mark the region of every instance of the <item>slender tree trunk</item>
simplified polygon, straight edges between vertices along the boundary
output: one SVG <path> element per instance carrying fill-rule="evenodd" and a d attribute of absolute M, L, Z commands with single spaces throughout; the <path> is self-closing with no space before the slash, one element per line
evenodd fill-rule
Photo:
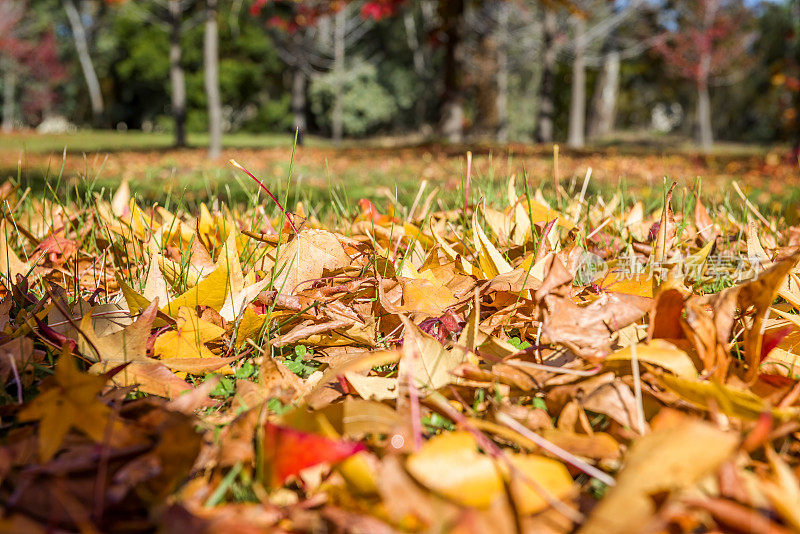
<path fill-rule="evenodd" d="M 306 118 L 306 91 L 307 79 L 306 75 L 299 66 L 295 66 L 292 75 L 291 102 L 291 106 L 293 117 L 293 124 L 297 137 L 297 145 L 302 146 L 304 133 L 307 127 Z"/>
<path fill-rule="evenodd" d="M 217 0 L 206 0 L 206 21 L 204 37 L 204 78 L 208 112 L 209 126 L 209 147 L 208 156 L 212 159 L 220 158 L 222 146 L 222 109 L 219 78 L 218 27 L 218 13 Z"/>
<path fill-rule="evenodd" d="M 470 70 L 473 74 L 475 93 L 474 103 L 475 109 L 475 119 L 472 131 L 486 137 L 495 139 L 498 128 L 498 77 L 499 73 L 498 62 L 498 49 L 496 28 L 487 28 L 479 34 L 476 52 L 471 57 L 472 66 Z M 483 12 L 477 15 L 489 17 L 488 13 Z"/>
<path fill-rule="evenodd" d="M 704 150 L 708 150 L 712 148 L 713 144 L 713 136 L 711 108 L 708 83 L 710 64 L 710 56 L 704 53 L 700 61 L 700 71 L 697 83 L 698 94 L 697 117 L 699 140 L 700 147 Z"/>
<path fill-rule="evenodd" d="M 185 122 L 186 118 L 186 92 L 184 72 L 181 62 L 182 56 L 181 42 L 182 24 L 182 9 L 179 0 L 170 0 L 168 5 L 170 20 L 169 53 L 171 92 L 171 104 L 175 127 L 175 146 L 180 147 L 186 146 Z"/>
<path fill-rule="evenodd" d="M 462 46 L 462 32 L 464 21 L 464 0 L 441 0 L 439 7 L 446 37 L 443 69 L 444 89 L 441 105 L 441 132 L 447 141 L 453 143 L 463 142 L 463 122 L 464 118 L 463 101 L 463 91 L 461 79 L 461 74 L 463 70 L 461 44 Z"/>
<path fill-rule="evenodd" d="M 588 134 L 591 139 L 606 136 L 614 130 L 621 61 L 619 50 L 611 49 L 604 54 L 603 60 L 592 100 Z"/>
<path fill-rule="evenodd" d="M 508 47 L 509 45 L 509 16 L 510 6 L 505 2 L 500 2 L 498 9 L 498 14 L 497 37 L 498 44 L 497 51 L 497 99 L 496 103 L 497 123 L 496 138 L 498 142 L 504 143 L 508 141 L 509 134 L 508 113 L 509 67 Z"/>
<path fill-rule="evenodd" d="M 582 17 L 577 17 L 574 24 L 575 28 L 575 41 L 573 67 L 573 76 L 571 90 L 571 96 L 569 116 L 568 145 L 573 148 L 582 148 L 585 144 L 586 85 L 585 50 L 585 35 L 586 23 Z"/>
<path fill-rule="evenodd" d="M 93 125 L 96 127 L 102 126 L 104 122 L 104 102 L 98 78 L 91 58 L 87 35 L 80 14 L 72 0 L 63 0 L 63 3 L 71 29 L 76 50 L 89 93 L 92 112 Z"/>
<path fill-rule="evenodd" d="M 554 129 L 553 121 L 555 108 L 554 102 L 556 55 L 556 45 L 555 41 L 557 28 L 557 22 L 556 15 L 550 9 L 545 8 L 543 31 L 542 75 L 539 90 L 539 111 L 537 123 L 536 141 L 543 143 L 549 143 L 553 141 Z"/>
<path fill-rule="evenodd" d="M 7 133 L 12 131 L 14 127 L 14 119 L 16 84 L 17 80 L 13 65 L 7 65 L 4 70 L 3 87 L 3 109 L 2 132 Z"/>
<path fill-rule="evenodd" d="M 332 113 L 332 136 L 335 144 L 339 144 L 343 137 L 344 122 L 343 98 L 345 67 L 346 10 L 346 7 L 342 7 L 334 16 L 334 68 L 336 84 L 337 88 L 334 100 L 334 105 Z"/>
<path fill-rule="evenodd" d="M 423 50 L 418 35 L 414 13 L 411 9 L 406 9 L 403 18 L 404 27 L 406 36 L 407 44 L 412 53 L 413 65 L 413 69 L 417 78 L 421 83 L 425 83 L 427 79 L 427 74 L 425 66 L 425 59 Z M 415 124 L 422 124 L 427 116 L 426 101 L 425 97 L 421 97 L 416 100 L 415 107 Z"/>

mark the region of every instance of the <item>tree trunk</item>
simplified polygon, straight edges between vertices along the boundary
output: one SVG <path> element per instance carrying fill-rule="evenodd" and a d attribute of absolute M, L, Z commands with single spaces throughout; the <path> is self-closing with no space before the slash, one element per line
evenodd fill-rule
<path fill-rule="evenodd" d="M 503 143 L 508 141 L 509 134 L 508 113 L 509 69 L 508 47 L 509 45 L 509 16 L 510 6 L 505 2 L 501 2 L 499 6 L 497 32 L 497 39 L 498 43 L 497 52 L 497 93 L 496 108 L 497 120 L 496 141 Z"/>
<path fill-rule="evenodd" d="M 586 105 L 585 30 L 586 23 L 582 17 L 576 17 L 575 22 L 575 40 L 572 83 L 571 88 L 571 96 L 569 116 L 568 146 L 575 148 L 582 148 L 585 144 L 585 117 Z"/>
<path fill-rule="evenodd" d="M 545 8 L 543 31 L 542 75 L 539 90 L 539 110 L 537 124 L 536 141 L 543 143 L 549 143 L 553 142 L 554 128 L 553 120 L 555 108 L 554 101 L 556 54 L 556 45 L 555 41 L 557 29 L 557 21 L 556 16 L 550 9 Z"/>
<path fill-rule="evenodd" d="M 621 60 L 619 50 L 612 49 L 604 54 L 603 61 L 592 100 L 588 134 L 590 138 L 598 138 L 609 135 L 613 131 L 615 122 Z"/>
<path fill-rule="evenodd" d="M 307 79 L 306 75 L 299 66 L 296 66 L 292 74 L 291 102 L 291 106 L 293 117 L 293 126 L 295 130 L 297 138 L 297 145 L 302 147 L 304 133 L 307 127 L 306 116 L 306 91 Z"/>
<path fill-rule="evenodd" d="M 425 59 L 422 44 L 419 39 L 414 13 L 411 9 L 406 9 L 403 18 L 404 27 L 406 36 L 407 44 L 412 53 L 413 64 L 413 68 L 415 75 L 419 81 L 424 84 L 427 80 L 427 74 L 425 66 Z M 421 97 L 416 99 L 415 108 L 415 124 L 418 125 L 424 123 L 427 113 L 425 97 Z"/>
<path fill-rule="evenodd" d="M 464 119 L 463 100 L 463 90 L 461 80 L 462 69 L 463 71 L 461 46 L 465 4 L 463 0 L 441 0 L 439 7 L 446 37 L 443 68 L 444 88 L 441 105 L 441 133 L 448 142 L 458 143 L 463 141 L 463 123 Z"/>
<path fill-rule="evenodd" d="M 170 76 L 171 86 L 171 104 L 175 127 L 175 146 L 180 147 L 186 147 L 185 123 L 186 117 L 186 92 L 184 72 L 181 62 L 182 56 L 181 42 L 182 24 L 182 8 L 179 0 L 169 0 L 169 22 L 170 26 L 169 47 Z"/>
<path fill-rule="evenodd" d="M 698 96 L 697 113 L 697 117 L 699 140 L 700 147 L 704 150 L 708 150 L 712 148 L 713 144 L 713 137 L 711 107 L 708 85 L 708 81 L 710 65 L 710 56 L 704 53 L 700 61 L 700 71 L 697 82 Z"/>
<path fill-rule="evenodd" d="M 104 125 L 104 102 L 98 78 L 91 58 L 87 36 L 80 14 L 72 0 L 63 0 L 63 3 L 71 29 L 76 50 L 89 93 L 92 112 L 93 126 L 98 127 Z"/>
<path fill-rule="evenodd" d="M 218 26 L 217 16 L 218 18 L 217 0 L 206 0 L 206 21 L 204 37 L 204 78 L 208 112 L 209 126 L 209 147 L 208 156 L 212 159 L 220 158 L 222 146 L 222 110 L 219 79 Z"/>
<path fill-rule="evenodd" d="M 475 118 L 472 129 L 473 133 L 492 138 L 496 137 L 499 122 L 498 115 L 498 91 L 499 83 L 498 52 L 497 35 L 494 28 L 487 28 L 479 34 L 476 51 L 471 57 L 470 71 L 472 75 L 475 92 L 474 104 L 475 110 Z M 482 13 L 478 15 L 489 17 L 489 14 Z"/>
<path fill-rule="evenodd" d="M 346 13 L 346 8 L 342 7 L 335 15 L 334 20 L 334 69 L 335 81 L 337 89 L 334 100 L 334 105 L 332 113 L 332 136 L 335 144 L 339 144 L 343 137 L 343 122 L 344 118 L 343 101 L 345 62 Z"/>
<path fill-rule="evenodd" d="M 8 64 L 4 70 L 3 87 L 3 109 L 2 132 L 7 133 L 12 131 L 14 127 L 15 95 L 16 91 L 16 75 L 13 64 Z"/>

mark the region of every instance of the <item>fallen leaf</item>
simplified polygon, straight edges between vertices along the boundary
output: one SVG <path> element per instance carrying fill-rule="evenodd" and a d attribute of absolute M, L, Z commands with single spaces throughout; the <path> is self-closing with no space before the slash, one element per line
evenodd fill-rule
<path fill-rule="evenodd" d="M 364 446 L 359 443 L 351 443 L 340 440 L 335 440 L 283 426 L 266 423 L 264 432 L 263 445 L 263 454 L 264 468 L 271 485 L 280 486 L 290 476 L 298 475 L 302 470 L 323 463 L 334 463 L 339 462 L 363 450 Z"/>
<path fill-rule="evenodd" d="M 81 431 L 97 443 L 107 442 L 116 444 L 123 436 L 121 424 L 114 419 L 110 408 L 98 399 L 98 395 L 105 385 L 107 380 L 105 376 L 95 376 L 80 372 L 76 367 L 72 354 L 68 351 L 63 351 L 55 368 L 55 373 L 50 381 L 43 385 L 43 392 L 21 410 L 18 415 L 18 420 L 24 422 L 39 421 L 39 457 L 41 462 L 47 462 L 57 453 L 69 431 L 73 428 Z"/>
<path fill-rule="evenodd" d="M 703 476 L 714 471 L 720 464 L 734 453 L 739 438 L 734 434 L 721 431 L 707 423 L 687 418 L 676 426 L 653 432 L 637 440 L 625 458 L 625 466 L 616 479 L 616 484 L 593 510 L 588 520 L 579 530 L 579 534 L 641 532 L 655 511 L 655 504 L 650 496 L 663 492 L 673 492 L 691 486 Z"/>
<path fill-rule="evenodd" d="M 443 434 L 430 439 L 422 448 L 407 459 L 406 466 L 409 472 L 417 481 L 441 495 L 460 505 L 487 508 L 505 493 L 505 484 L 510 484 L 513 499 L 520 514 L 532 514 L 547 508 L 549 499 L 560 499 L 569 494 L 573 486 L 573 481 L 564 465 L 555 460 L 535 455 L 511 454 L 507 455 L 512 468 L 479 452 L 476 441 L 470 433 L 461 431 Z M 541 487 L 549 493 L 546 498 L 541 495 Z"/>

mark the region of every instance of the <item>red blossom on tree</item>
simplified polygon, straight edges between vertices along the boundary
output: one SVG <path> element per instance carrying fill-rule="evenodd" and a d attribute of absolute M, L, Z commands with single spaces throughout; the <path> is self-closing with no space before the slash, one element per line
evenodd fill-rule
<path fill-rule="evenodd" d="M 698 120 L 701 146 L 708 148 L 713 141 L 711 126 L 711 114 L 708 87 L 713 78 L 728 74 L 735 65 L 740 73 L 744 71 L 748 50 L 753 40 L 747 29 L 747 22 L 752 19 L 752 14 L 738 0 L 679 0 L 669 13 L 673 15 L 665 25 L 668 29 L 656 40 L 655 49 L 664 59 L 668 67 L 680 76 L 692 81 L 698 89 Z"/>
<path fill-rule="evenodd" d="M 21 87 L 25 88 L 19 95 L 19 106 L 30 123 L 40 119 L 43 112 L 51 108 L 56 99 L 55 86 L 66 77 L 66 72 L 58 57 L 55 36 L 51 27 L 41 31 L 29 24 L 25 16 L 29 11 L 25 2 L 18 0 L 0 0 L 0 66 L 5 73 L 12 75 L 6 77 L 6 84 L 12 80 Z"/>

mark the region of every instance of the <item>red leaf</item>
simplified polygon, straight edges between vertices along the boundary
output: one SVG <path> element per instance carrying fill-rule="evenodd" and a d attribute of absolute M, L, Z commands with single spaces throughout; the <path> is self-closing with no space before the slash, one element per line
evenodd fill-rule
<path fill-rule="evenodd" d="M 352 455 L 365 449 L 363 444 L 340 440 L 334 440 L 318 435 L 305 432 L 288 427 L 267 423 L 265 427 L 264 446 L 264 458 L 267 464 L 267 468 L 271 470 L 270 477 L 273 486 L 279 486 L 289 477 L 297 474 L 304 469 L 323 463 L 335 463 L 345 459 Z"/>
<path fill-rule="evenodd" d="M 772 350 L 777 347 L 784 338 L 793 331 L 793 328 L 789 327 L 774 331 L 768 331 L 763 336 L 761 352 L 760 357 L 760 361 L 763 361 Z"/>

